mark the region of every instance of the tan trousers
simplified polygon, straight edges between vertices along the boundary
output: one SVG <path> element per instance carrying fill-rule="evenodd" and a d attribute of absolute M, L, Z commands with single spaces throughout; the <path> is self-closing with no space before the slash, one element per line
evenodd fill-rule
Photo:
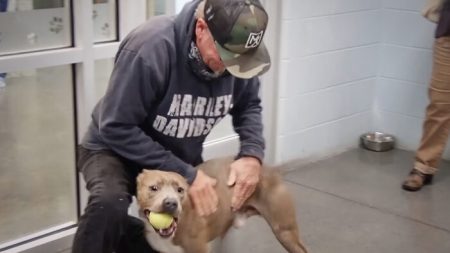
<path fill-rule="evenodd" d="M 429 98 L 430 102 L 426 110 L 426 117 L 424 122 L 421 142 L 416 154 L 414 167 L 423 173 L 428 174 L 434 174 L 436 171 L 449 136 L 450 124 L 450 37 L 442 37 L 435 40 L 433 59 L 433 67 L 432 76 L 429 88 Z"/>

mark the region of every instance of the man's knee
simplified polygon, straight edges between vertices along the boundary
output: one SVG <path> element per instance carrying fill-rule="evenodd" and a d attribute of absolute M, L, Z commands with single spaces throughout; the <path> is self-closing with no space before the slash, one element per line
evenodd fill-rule
<path fill-rule="evenodd" d="M 131 202 L 131 197 L 128 193 L 122 192 L 111 192 L 103 191 L 105 192 L 92 194 L 89 198 L 89 201 L 86 212 L 92 212 L 101 213 L 108 217 L 116 217 L 119 219 L 126 217 L 128 212 L 128 208 Z"/>

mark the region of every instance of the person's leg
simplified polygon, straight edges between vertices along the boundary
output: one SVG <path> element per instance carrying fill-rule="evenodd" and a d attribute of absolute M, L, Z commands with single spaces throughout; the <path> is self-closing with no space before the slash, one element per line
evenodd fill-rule
<path fill-rule="evenodd" d="M 423 127 L 423 131 L 420 145 L 416 152 L 414 168 L 403 185 L 404 189 L 413 191 L 418 190 L 425 184 L 431 183 L 432 175 L 435 174 L 447 141 L 449 135 L 450 125 L 450 37 L 444 37 L 436 40 L 434 47 L 434 56 L 433 71 L 429 89 L 429 96 L 430 102 L 426 110 L 426 116 Z"/>
<path fill-rule="evenodd" d="M 124 235 L 121 239 L 116 252 L 119 253 L 159 253 L 151 248 L 147 241 L 145 237 L 145 228 L 143 223 L 140 219 L 133 217 L 129 216 L 127 224 Z"/>
<path fill-rule="evenodd" d="M 132 199 L 132 195 L 135 191 L 135 179 L 137 174 L 137 170 L 132 168 L 125 163 L 111 152 L 107 151 L 90 151 L 80 147 L 79 154 L 78 166 L 83 175 L 86 182 L 86 186 L 90 194 L 85 212 L 81 217 L 79 222 L 72 249 L 73 253 L 140 252 L 153 252 L 151 251 L 139 251 L 135 250 L 137 245 L 130 245 L 130 241 L 137 242 L 140 248 L 148 250 L 149 247 L 145 241 L 143 231 L 143 223 L 138 219 L 128 216 L 128 208 Z M 128 249 L 129 246 L 133 246 L 133 250 Z"/>
<path fill-rule="evenodd" d="M 0 88 L 2 88 L 6 86 L 6 73 L 0 73 Z"/>
<path fill-rule="evenodd" d="M 8 0 L 0 0 L 0 12 L 6 12 L 8 8 Z"/>

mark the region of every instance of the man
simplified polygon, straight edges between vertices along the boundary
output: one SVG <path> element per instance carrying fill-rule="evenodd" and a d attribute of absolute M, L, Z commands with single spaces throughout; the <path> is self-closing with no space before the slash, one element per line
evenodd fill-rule
<path fill-rule="evenodd" d="M 8 0 L 0 0 L 0 13 L 3 12 L 7 12 L 8 8 Z M 6 73 L 0 73 L 0 88 L 2 88 L 6 87 Z"/>
<path fill-rule="evenodd" d="M 240 137 L 240 151 L 231 167 L 228 185 L 236 185 L 231 204 L 236 211 L 252 193 L 259 178 L 264 152 L 264 141 L 262 136 L 261 107 L 258 95 L 259 83 L 257 76 L 267 71 L 270 66 L 270 58 L 262 40 L 268 21 L 268 15 L 258 0 L 198 0 L 187 3 L 181 13 L 174 17 L 156 17 L 133 31 L 122 42 L 116 57 L 114 67 L 106 94 L 96 106 L 92 115 L 92 121 L 80 147 L 78 167 L 83 174 L 90 194 L 85 214 L 81 217 L 72 252 L 152 252 L 143 246 L 142 223 L 126 215 L 135 188 L 135 178 L 142 168 L 148 168 L 173 171 L 183 175 L 191 185 L 189 195 L 199 215 L 208 215 L 216 211 L 218 199 L 214 190 L 215 180 L 194 168 L 202 162 L 202 144 L 211 129 L 228 113 L 232 115 L 234 128 Z"/>
<path fill-rule="evenodd" d="M 426 11 L 425 14 L 431 21 L 438 20 L 438 24 L 435 35 L 433 72 L 429 88 L 429 94 L 430 102 L 426 111 L 426 117 L 424 123 L 422 137 L 420 145 L 416 153 L 414 167 L 402 185 L 402 188 L 409 191 L 419 191 L 424 185 L 432 183 L 433 175 L 437 172 L 437 168 L 446 145 L 450 129 L 450 30 L 450 0 L 432 0 L 430 7 L 431 11 Z M 433 15 L 437 12 L 438 15 Z"/>

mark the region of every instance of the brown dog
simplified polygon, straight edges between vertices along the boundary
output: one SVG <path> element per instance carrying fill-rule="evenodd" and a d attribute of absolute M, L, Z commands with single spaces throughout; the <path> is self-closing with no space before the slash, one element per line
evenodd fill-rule
<path fill-rule="evenodd" d="M 208 161 L 196 167 L 217 180 L 216 190 L 219 198 L 218 210 L 213 214 L 203 218 L 198 216 L 187 196 L 188 185 L 183 177 L 176 173 L 153 170 L 144 170 L 137 178 L 137 196 L 139 208 L 139 214 L 146 224 L 146 238 L 155 250 L 165 253 L 209 253 L 208 243 L 219 237 L 223 237 L 232 225 L 239 226 L 243 224 L 242 219 L 254 215 L 260 215 L 267 221 L 278 240 L 289 253 L 306 253 L 307 251 L 299 239 L 299 230 L 297 224 L 293 202 L 286 188 L 277 172 L 269 168 L 264 168 L 261 179 L 252 195 L 238 212 L 231 212 L 232 188 L 228 187 L 226 183 L 229 173 L 230 165 L 234 160 L 230 158 L 223 158 Z M 169 213 L 175 217 L 174 221 L 168 229 L 156 229 L 148 222 L 147 217 L 150 212 L 162 212 Z"/>

